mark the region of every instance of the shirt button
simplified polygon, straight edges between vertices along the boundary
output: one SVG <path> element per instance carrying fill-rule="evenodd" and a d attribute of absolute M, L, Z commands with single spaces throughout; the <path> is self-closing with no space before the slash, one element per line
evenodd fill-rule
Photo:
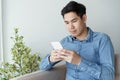
<path fill-rule="evenodd" d="M 82 67 L 81 68 L 80 70 L 82 71 L 86 71 L 86 68 Z"/>
<path fill-rule="evenodd" d="M 99 78 L 99 74 L 101 74 L 97 72 L 94 74 L 96 77 L 97 78 Z"/>
<path fill-rule="evenodd" d="M 93 75 L 96 73 L 93 71 L 90 72 L 92 76 Z"/>
<path fill-rule="evenodd" d="M 87 64 L 90 66 L 93 64 L 89 63 Z"/>

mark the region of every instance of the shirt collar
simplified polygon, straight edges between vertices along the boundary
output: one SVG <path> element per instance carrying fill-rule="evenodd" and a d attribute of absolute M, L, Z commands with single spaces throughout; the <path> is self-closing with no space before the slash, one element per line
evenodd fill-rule
<path fill-rule="evenodd" d="M 88 34 L 86 39 L 85 40 L 81 40 L 81 41 L 90 42 L 93 40 L 93 31 L 88 27 L 87 26 L 88 32 Z M 76 40 L 76 37 L 75 37 L 71 35 L 70 34 L 69 40 L 72 41 Z"/>

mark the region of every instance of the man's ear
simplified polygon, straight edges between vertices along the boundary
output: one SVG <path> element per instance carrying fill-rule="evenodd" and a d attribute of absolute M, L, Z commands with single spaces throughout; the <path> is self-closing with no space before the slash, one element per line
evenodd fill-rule
<path fill-rule="evenodd" d="M 87 20 L 87 15 L 85 13 L 82 17 L 82 19 L 84 22 L 85 24 Z"/>

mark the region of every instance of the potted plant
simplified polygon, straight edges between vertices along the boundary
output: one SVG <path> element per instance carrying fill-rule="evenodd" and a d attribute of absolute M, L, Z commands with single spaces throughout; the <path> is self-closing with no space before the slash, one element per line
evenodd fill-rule
<path fill-rule="evenodd" d="M 39 55 L 35 53 L 34 55 L 33 53 L 32 55 L 31 50 L 28 46 L 27 47 L 23 41 L 23 39 L 24 37 L 18 34 L 18 28 L 15 28 L 14 31 L 14 36 L 10 38 L 13 40 L 14 44 L 12 48 L 11 47 L 11 51 L 13 63 L 10 63 L 6 62 L 2 64 L 2 68 L 0 68 L 0 80 L 8 80 L 15 77 L 26 74 L 26 73 L 30 73 L 35 71 L 39 69 L 39 63 L 41 59 Z"/>

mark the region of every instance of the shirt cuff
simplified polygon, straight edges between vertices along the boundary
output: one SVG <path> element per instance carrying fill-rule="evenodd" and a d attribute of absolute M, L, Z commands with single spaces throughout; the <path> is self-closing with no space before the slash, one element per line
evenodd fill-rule
<path fill-rule="evenodd" d="M 47 70 L 51 69 L 52 67 L 55 63 L 56 62 L 50 62 L 49 59 L 50 55 L 48 55 L 44 58 L 43 58 L 40 64 L 40 69 Z"/>
<path fill-rule="evenodd" d="M 48 65 L 52 66 L 56 63 L 54 62 L 50 62 L 50 55 L 47 55 L 46 57 L 47 61 L 46 59 L 46 65 Z"/>
<path fill-rule="evenodd" d="M 77 69 L 81 71 L 83 71 L 87 73 L 97 79 L 99 79 L 101 73 L 101 69 L 100 66 L 95 63 L 93 63 L 82 58 L 81 61 L 82 62 L 78 65 Z"/>

